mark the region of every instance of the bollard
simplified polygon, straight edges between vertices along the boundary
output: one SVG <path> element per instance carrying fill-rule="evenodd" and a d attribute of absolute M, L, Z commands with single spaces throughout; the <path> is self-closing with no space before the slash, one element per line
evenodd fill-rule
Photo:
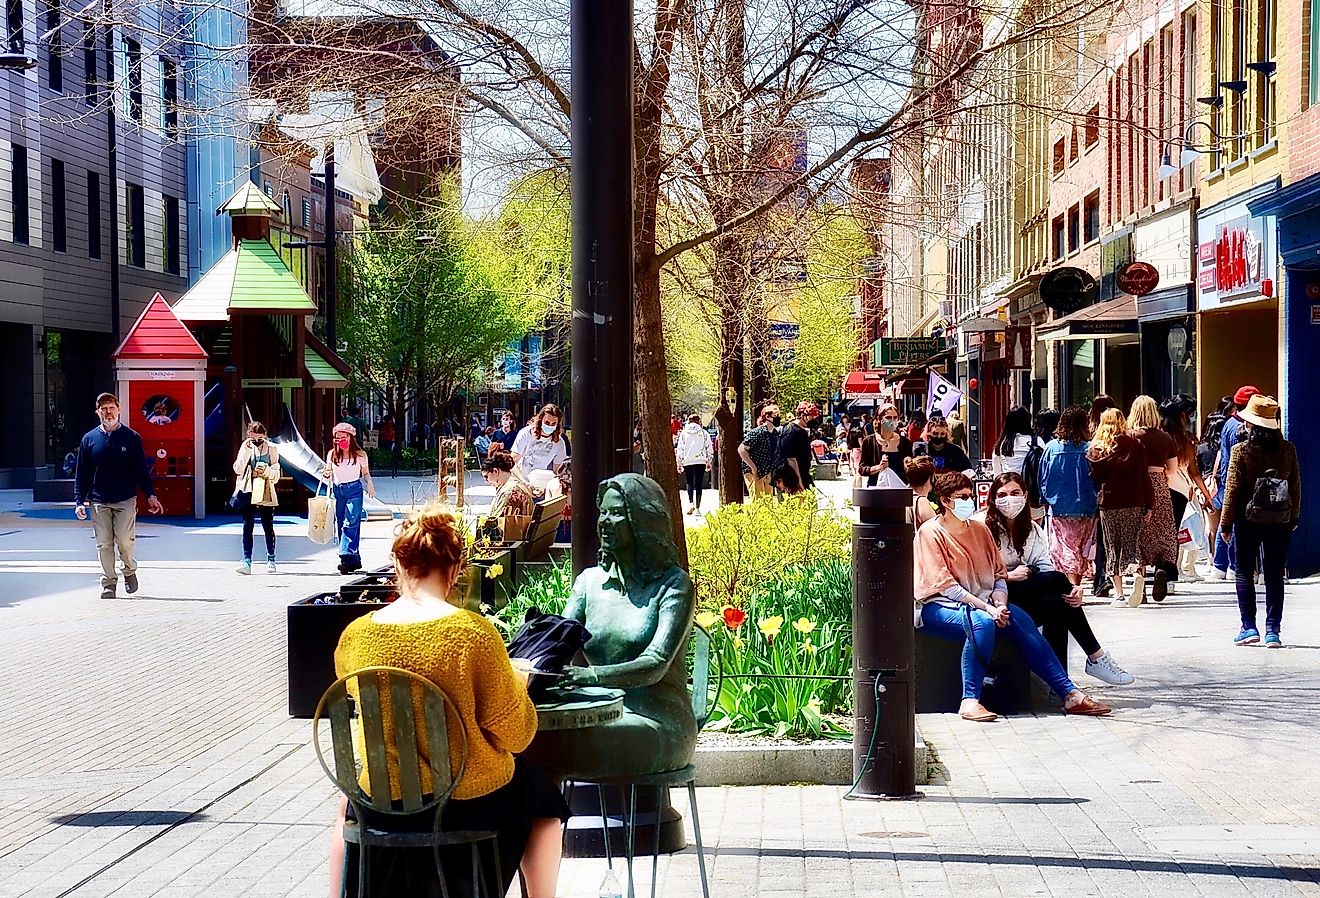
<path fill-rule="evenodd" d="M 854 776 L 856 785 L 847 797 L 873 799 L 906 799 L 920 797 L 915 788 L 915 697 L 913 603 L 913 553 L 912 492 L 907 489 L 854 488 L 853 501 L 860 514 L 860 522 L 853 525 L 853 634 L 855 691 Z"/>

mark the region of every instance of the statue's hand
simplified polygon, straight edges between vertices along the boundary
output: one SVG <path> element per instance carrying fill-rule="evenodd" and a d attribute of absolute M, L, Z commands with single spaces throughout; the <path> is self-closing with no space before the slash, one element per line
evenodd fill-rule
<path fill-rule="evenodd" d="M 588 666 L 570 666 L 565 668 L 563 678 L 559 681 L 562 686 L 593 686 L 598 684 L 599 676 L 595 668 Z"/>

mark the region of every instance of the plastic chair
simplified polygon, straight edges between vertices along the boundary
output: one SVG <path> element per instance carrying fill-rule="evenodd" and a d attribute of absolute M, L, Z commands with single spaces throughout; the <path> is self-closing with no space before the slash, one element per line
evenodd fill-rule
<path fill-rule="evenodd" d="M 449 888 L 441 862 L 441 847 L 469 844 L 473 871 L 472 895 L 498 895 L 501 878 L 496 833 L 484 831 L 440 831 L 441 815 L 456 785 L 461 781 L 467 758 L 466 734 L 461 727 L 451 735 L 448 714 L 458 715 L 450 698 L 430 681 L 408 670 L 379 666 L 353 671 L 330 685 L 319 701 L 313 721 L 313 743 L 321 766 L 354 808 L 357 821 L 344 821 L 344 841 L 359 845 L 358 898 L 368 898 L 369 848 L 433 848 L 442 895 L 449 897 Z M 436 822 L 430 832 L 386 832 L 366 826 L 364 809 L 383 815 L 406 816 L 433 810 Z M 482 842 L 491 842 L 496 885 L 486 890 L 479 849 Z M 390 747 L 395 749 L 400 798 L 392 801 L 389 774 Z M 325 756 L 321 724 L 328 717 L 333 767 Z M 365 756 L 360 756 L 352 731 L 355 703 Z M 346 850 L 343 883 L 347 895 L 349 864 Z M 365 769 L 370 792 L 360 786 L 359 773 Z M 355 680 L 358 696 L 356 703 L 348 688 Z M 417 720 L 415 702 L 420 697 L 422 720 Z"/>
<path fill-rule="evenodd" d="M 612 872 L 613 860 L 604 790 L 606 786 L 627 787 L 627 794 L 622 821 L 627 871 L 627 898 L 635 898 L 633 863 L 638 788 L 652 787 L 656 788 L 657 808 L 662 804 L 662 790 L 675 786 L 687 787 L 704 898 L 710 896 L 695 788 L 696 766 L 691 764 L 682 768 L 653 774 L 627 775 L 578 780 L 596 785 L 600 802 L 607 865 Z M 707 722 L 722 685 L 722 672 L 719 665 L 715 664 L 712 678 L 712 648 L 710 635 L 700 626 L 694 625 L 690 647 L 692 666 L 692 705 L 699 733 Z M 655 898 L 661 823 L 658 816 L 653 825 L 651 896 Z"/>

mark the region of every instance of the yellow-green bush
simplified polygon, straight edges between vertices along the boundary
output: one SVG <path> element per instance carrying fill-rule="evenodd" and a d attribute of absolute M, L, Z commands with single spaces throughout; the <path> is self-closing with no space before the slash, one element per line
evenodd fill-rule
<path fill-rule="evenodd" d="M 788 566 L 850 558 L 851 525 L 830 509 L 819 509 L 815 493 L 809 490 L 800 495 L 777 500 L 765 496 L 749 504 L 724 505 L 708 517 L 705 526 L 687 531 L 689 567 L 700 608 L 717 611 L 726 605 L 743 607 L 755 591 L 783 573 Z"/>

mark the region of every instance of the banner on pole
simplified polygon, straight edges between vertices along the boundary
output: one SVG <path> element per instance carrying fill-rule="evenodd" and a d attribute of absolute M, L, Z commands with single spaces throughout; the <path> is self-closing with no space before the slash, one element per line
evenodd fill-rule
<path fill-rule="evenodd" d="M 958 388 L 935 372 L 930 370 L 929 375 L 926 406 L 928 415 L 938 414 L 946 417 L 959 403 L 963 394 Z"/>

